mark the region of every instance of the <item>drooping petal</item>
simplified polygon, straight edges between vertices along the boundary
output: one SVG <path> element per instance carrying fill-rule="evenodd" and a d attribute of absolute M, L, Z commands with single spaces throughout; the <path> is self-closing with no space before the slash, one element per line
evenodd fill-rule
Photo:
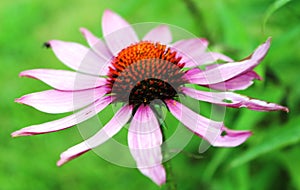
<path fill-rule="evenodd" d="M 80 44 L 71 42 L 65 42 L 57 40 L 52 40 L 48 42 L 48 43 L 53 50 L 58 59 L 64 63 L 64 64 L 73 69 L 81 72 L 89 74 L 98 76 L 99 75 L 106 75 L 108 71 L 108 69 L 107 64 L 108 60 L 101 57 L 96 54 L 95 52 Z"/>
<path fill-rule="evenodd" d="M 192 67 L 196 67 L 204 65 L 208 65 L 214 63 L 218 61 L 231 62 L 233 62 L 233 60 L 227 56 L 223 54 L 215 52 L 205 52 L 201 54 L 199 54 L 194 56 L 193 59 L 188 60 L 185 65 L 185 68 Z"/>
<path fill-rule="evenodd" d="M 125 105 L 127 106 L 122 107 L 107 124 L 94 135 L 88 139 L 83 142 L 72 147 L 65 151 L 60 155 L 60 159 L 57 163 L 58 167 L 69 161 L 73 159 L 98 146 L 102 144 L 112 137 L 121 130 L 122 127 L 127 123 L 131 116 L 132 112 L 132 106 Z"/>
<path fill-rule="evenodd" d="M 202 72 L 192 74 L 188 72 L 185 74 L 184 78 L 192 83 L 194 83 L 202 85 L 214 84 L 222 82 L 233 78 L 237 76 L 252 70 L 255 66 L 257 66 L 260 62 L 265 56 L 270 46 L 270 39 L 271 41 L 270 37 L 266 42 L 258 47 L 249 59 L 244 60 L 239 62 L 233 62 L 221 65 L 212 69 L 207 70 Z"/>
<path fill-rule="evenodd" d="M 231 130 L 225 127 L 222 127 L 222 133 L 226 133 L 225 134 L 220 136 L 219 138 L 215 139 L 214 143 L 213 145 L 217 147 L 233 147 L 241 144 L 247 140 L 252 134 L 252 132 L 251 131 L 243 130 Z"/>
<path fill-rule="evenodd" d="M 98 100 L 94 103 L 86 108 L 66 117 L 56 120 L 41 124 L 29 126 L 21 129 L 10 134 L 14 137 L 21 136 L 27 136 L 46 133 L 53 132 L 66 129 L 84 121 L 87 120 L 97 114 L 113 101 L 113 97 L 105 97 Z"/>
<path fill-rule="evenodd" d="M 207 65 L 218 62 L 218 61 L 229 62 L 233 62 L 233 60 L 227 56 L 223 54 L 215 52 L 206 52 L 200 55 L 195 56 L 193 60 L 188 61 L 185 66 L 186 67 L 195 67 L 205 65 Z"/>
<path fill-rule="evenodd" d="M 105 85 L 106 83 L 106 79 L 104 78 L 97 77 L 83 74 L 76 72 L 64 70 L 46 69 L 33 69 L 35 70 L 30 70 L 22 71 L 19 76 L 32 78 L 40 80 L 54 88 L 59 90 L 66 91 L 82 90 L 89 89 Z"/>
<path fill-rule="evenodd" d="M 208 45 L 208 41 L 206 39 L 202 38 L 194 38 L 192 39 L 182 40 L 175 42 L 172 46 L 172 50 L 176 51 L 178 56 L 182 57 L 181 61 L 186 63 L 193 61 L 191 60 L 195 60 L 195 57 L 204 54 L 205 51 Z M 190 67 L 186 65 L 185 65 L 185 67 Z"/>
<path fill-rule="evenodd" d="M 102 25 L 103 35 L 108 46 L 112 53 L 112 54 L 116 56 L 122 49 L 130 45 L 139 41 L 137 35 L 132 27 L 121 17 L 117 14 L 109 10 L 106 10 L 103 15 L 102 20 Z"/>
<path fill-rule="evenodd" d="M 158 42 L 164 44 L 168 44 L 172 42 L 172 35 L 170 30 L 168 26 L 164 25 L 161 25 L 157 27 L 148 32 L 144 37 L 143 40 L 144 41 Z"/>
<path fill-rule="evenodd" d="M 217 90 L 229 91 L 242 90 L 246 89 L 253 84 L 253 80 L 258 79 L 256 80 L 261 80 L 261 77 L 254 71 L 249 71 L 247 72 L 242 74 L 226 81 L 224 82 L 208 85 L 209 88 Z"/>
<path fill-rule="evenodd" d="M 174 100 L 167 100 L 166 103 L 168 107 L 170 112 L 191 131 L 200 137 L 208 141 L 211 145 L 215 146 L 228 147 L 234 147 L 239 145 L 243 143 L 247 138 L 251 136 L 251 132 L 247 131 L 231 131 L 222 136 L 222 132 L 226 130 L 222 122 L 213 121 L 198 114 L 194 112 L 182 104 Z"/>
<path fill-rule="evenodd" d="M 166 174 L 165 170 L 162 165 L 162 156 L 161 149 L 162 139 L 162 135 L 160 127 L 155 115 L 149 106 L 141 105 L 137 110 L 131 122 L 130 127 L 128 133 L 128 143 L 131 153 L 137 164 L 138 169 L 145 175 L 159 185 L 165 183 L 166 179 Z"/>
<path fill-rule="evenodd" d="M 106 44 L 100 39 L 93 35 L 90 31 L 85 28 L 80 28 L 81 33 L 83 34 L 87 41 L 90 47 L 100 56 L 107 60 L 110 60 L 113 56 L 113 55 L 110 51 Z"/>
<path fill-rule="evenodd" d="M 288 108 L 273 103 L 269 103 L 261 100 L 253 99 L 231 92 L 207 92 L 185 87 L 182 87 L 182 92 L 187 95 L 195 99 L 212 103 L 220 105 L 229 107 L 238 108 L 244 107 L 252 110 L 261 111 L 275 111 L 280 110 L 287 111 L 288 113 Z"/>
<path fill-rule="evenodd" d="M 88 105 L 94 102 L 102 97 L 109 91 L 105 88 L 100 87 L 98 88 L 80 91 L 68 91 L 48 90 L 40 92 L 33 93 L 25 95 L 15 100 L 16 102 L 30 106 L 31 106 L 43 112 L 50 113 L 63 113 L 68 112 L 75 111 Z"/>

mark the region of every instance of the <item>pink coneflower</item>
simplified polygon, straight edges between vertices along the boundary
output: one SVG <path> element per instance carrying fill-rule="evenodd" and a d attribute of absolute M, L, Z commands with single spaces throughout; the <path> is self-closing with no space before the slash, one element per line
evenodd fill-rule
<path fill-rule="evenodd" d="M 24 71 L 19 75 L 41 80 L 55 89 L 25 95 L 15 101 L 28 105 L 47 113 L 60 113 L 77 111 L 72 115 L 53 121 L 27 127 L 12 133 L 12 137 L 34 135 L 57 131 L 65 129 L 87 120 L 100 112 L 110 104 L 121 103 L 121 107 L 107 124 L 93 136 L 81 143 L 70 148 L 62 153 L 57 165 L 61 165 L 100 145 L 115 135 L 125 124 L 130 123 L 128 134 L 128 146 L 139 170 L 158 185 L 165 183 L 166 179 L 166 173 L 162 163 L 163 159 L 161 148 L 163 141 L 163 136 L 153 102 L 158 99 L 161 105 L 166 107 L 170 113 L 195 134 L 209 142 L 212 146 L 231 147 L 240 145 L 251 135 L 251 131 L 237 131 L 226 128 L 223 123 L 211 120 L 196 113 L 181 103 L 177 95 L 189 96 L 197 100 L 228 107 L 238 108 L 243 107 L 259 111 L 288 110 L 287 108 L 276 104 L 253 99 L 235 93 L 232 91 L 246 89 L 252 84 L 254 79 L 261 79 L 253 70 L 265 56 L 270 46 L 270 39 L 258 47 L 250 57 L 239 62 L 235 62 L 225 55 L 205 51 L 209 43 L 204 39 L 195 38 L 182 40 L 172 43 L 171 33 L 168 27 L 164 25 L 159 26 L 148 32 L 141 41 L 131 26 L 117 14 L 106 9 L 102 19 L 102 26 L 105 43 L 86 29 L 80 29 L 91 48 L 76 43 L 53 40 L 46 43 L 63 63 L 78 72 L 49 69 L 37 69 Z M 195 89 L 190 86 L 202 86 L 215 91 L 206 91 Z M 217 64 L 216 60 L 222 60 L 223 64 Z M 205 70 L 198 66 L 206 66 Z"/>

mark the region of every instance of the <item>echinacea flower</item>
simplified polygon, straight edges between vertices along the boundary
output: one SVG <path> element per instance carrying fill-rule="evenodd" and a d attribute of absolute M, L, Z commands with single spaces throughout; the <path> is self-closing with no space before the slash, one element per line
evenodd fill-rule
<path fill-rule="evenodd" d="M 212 146 L 225 147 L 234 147 L 240 145 L 251 135 L 251 131 L 237 131 L 226 128 L 222 122 L 212 120 L 196 113 L 180 102 L 178 95 L 188 96 L 197 100 L 228 107 L 236 108 L 245 107 L 252 110 L 263 111 L 271 111 L 278 110 L 289 111 L 286 107 L 250 98 L 235 93 L 232 91 L 246 89 L 251 85 L 255 79 L 260 79 L 254 69 L 266 55 L 270 45 L 270 39 L 258 47 L 251 56 L 241 61 L 235 62 L 228 57 L 219 53 L 206 51 L 208 44 L 207 40 L 198 38 L 180 40 L 172 43 L 172 35 L 167 25 L 161 25 L 151 30 L 140 40 L 134 30 L 127 22 L 114 12 L 106 10 L 102 18 L 102 27 L 105 43 L 86 29 L 82 28 L 81 31 L 89 44 L 90 48 L 76 43 L 53 40 L 47 42 L 47 46 L 51 48 L 59 60 L 69 67 L 77 72 L 72 71 L 48 69 L 38 69 L 23 71 L 20 76 L 34 78 L 42 81 L 55 89 L 25 95 L 15 101 L 31 106 L 43 112 L 50 113 L 61 113 L 75 111 L 75 113 L 61 119 L 27 127 L 12 133 L 12 137 L 35 135 L 63 130 L 87 120 L 100 112 L 110 104 L 121 103 L 121 107 L 109 122 L 104 125 L 95 135 L 63 152 L 57 165 L 61 165 L 100 145 L 115 135 L 125 124 L 130 123 L 128 134 L 128 145 L 132 156 L 136 162 L 137 168 L 145 175 L 159 185 L 166 182 L 166 173 L 162 164 L 163 160 L 161 148 L 163 141 L 163 136 L 154 106 L 150 103 L 158 99 L 167 107 L 168 111 L 191 131 L 198 136 L 208 141 Z M 206 91 L 193 88 L 192 86 L 202 86 L 215 91 Z M 216 60 L 222 60 L 223 64 L 218 64 Z M 205 70 L 198 66 L 206 66 Z"/>

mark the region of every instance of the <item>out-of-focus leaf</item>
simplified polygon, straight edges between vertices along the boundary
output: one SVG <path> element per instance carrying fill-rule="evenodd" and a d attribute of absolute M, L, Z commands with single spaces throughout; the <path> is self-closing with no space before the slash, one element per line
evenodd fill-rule
<path fill-rule="evenodd" d="M 222 1 L 215 1 L 216 5 L 216 10 L 221 22 L 219 23 L 222 25 L 222 29 L 224 37 L 224 42 L 225 40 L 226 45 L 230 45 L 231 47 L 235 47 L 241 49 L 250 49 L 249 43 L 247 35 L 247 31 L 245 29 L 244 24 L 242 18 L 236 16 L 235 12 L 236 11 L 231 8 L 229 3 L 226 3 Z"/>
<path fill-rule="evenodd" d="M 216 151 L 217 153 L 212 159 L 209 163 L 204 172 L 202 172 L 206 175 L 203 175 L 203 179 L 206 181 L 210 181 L 218 168 L 221 164 L 226 158 L 231 151 L 230 149 L 220 149 Z"/>
<path fill-rule="evenodd" d="M 281 168 L 277 167 L 273 167 L 275 166 L 271 163 L 266 163 L 263 168 L 264 169 L 259 170 L 259 172 L 255 172 L 255 174 L 251 176 L 251 180 L 252 182 L 255 181 L 255 183 L 250 183 L 250 189 L 257 189 L 258 186 L 259 188 L 260 189 L 272 189 L 272 183 L 266 183 L 266 181 L 272 181 L 274 175 L 275 175 L 280 171 L 277 171 Z M 252 164 L 252 167 L 260 167 L 258 166 L 253 166 Z"/>
<path fill-rule="evenodd" d="M 300 141 L 300 118 L 292 119 L 292 120 L 284 126 L 274 126 L 274 128 L 278 128 L 273 130 L 262 138 L 262 142 L 257 142 L 259 143 L 255 146 L 251 148 L 239 157 L 236 158 L 232 160 L 232 162 L 228 165 L 231 167 L 235 167 L 246 163 L 262 155 L 274 150 L 290 145 L 294 144 Z"/>
<path fill-rule="evenodd" d="M 299 160 L 300 150 L 298 147 L 296 147 L 292 149 L 287 151 L 282 152 L 279 157 L 282 161 L 282 162 L 286 167 L 288 170 L 293 183 L 293 185 L 297 187 L 297 189 L 300 189 L 300 172 L 299 174 L 300 168 L 300 164 Z"/>
<path fill-rule="evenodd" d="M 265 14 L 263 21 L 263 31 L 265 31 L 265 26 L 268 20 L 272 14 L 280 8 L 287 4 L 287 3 L 291 1 L 292 0 L 278 0 L 276 1 L 269 6 Z"/>

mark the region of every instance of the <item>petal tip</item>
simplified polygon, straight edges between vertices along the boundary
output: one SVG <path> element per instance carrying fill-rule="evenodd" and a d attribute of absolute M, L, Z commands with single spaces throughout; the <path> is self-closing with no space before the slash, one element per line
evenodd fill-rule
<path fill-rule="evenodd" d="M 33 135 L 32 134 L 22 130 L 23 129 L 16 131 L 12 133 L 11 132 L 11 137 L 16 138 L 14 137 L 27 136 Z"/>
<path fill-rule="evenodd" d="M 164 24 L 161 24 L 157 27 L 164 29 L 169 29 L 168 25 Z"/>
<path fill-rule="evenodd" d="M 45 47 L 50 48 L 51 48 L 55 45 L 58 44 L 56 43 L 60 41 L 57 40 L 49 40 L 49 41 L 44 43 Z"/>
<path fill-rule="evenodd" d="M 87 29 L 83 27 L 80 27 L 79 30 L 84 36 L 87 31 Z"/>
<path fill-rule="evenodd" d="M 20 72 L 18 76 L 21 77 L 26 77 L 27 76 L 27 72 L 25 71 L 21 71 L 23 72 Z"/>
<path fill-rule="evenodd" d="M 60 167 L 66 163 L 68 161 L 65 159 L 61 158 L 61 159 L 57 161 L 56 165 L 59 167 Z"/>
<path fill-rule="evenodd" d="M 49 42 L 48 40 L 48 42 L 44 42 L 43 46 L 47 48 L 51 48 L 51 44 Z"/>
<path fill-rule="evenodd" d="M 12 133 L 11 132 L 11 137 L 13 137 L 13 138 L 21 136 L 19 132 L 20 131 L 16 131 Z"/>
<path fill-rule="evenodd" d="M 207 39 L 205 38 L 199 38 L 201 43 L 205 46 L 208 46 L 209 43 Z"/>
<path fill-rule="evenodd" d="M 114 14 L 114 12 L 113 11 L 109 9 L 105 9 L 103 14 Z"/>
<path fill-rule="evenodd" d="M 288 113 L 289 113 L 289 108 L 283 106 L 282 109 L 282 111 L 284 111 Z"/>
<path fill-rule="evenodd" d="M 53 48 L 53 46 L 54 46 L 61 41 L 57 40 L 50 40 L 46 42 L 45 41 L 44 46 L 47 48 Z"/>
<path fill-rule="evenodd" d="M 161 186 L 166 183 L 166 172 L 164 168 L 165 167 L 162 167 L 162 171 L 160 172 L 162 172 L 160 177 L 155 180 L 155 183 L 159 186 Z"/>
<path fill-rule="evenodd" d="M 269 50 L 272 40 L 272 38 L 270 36 L 265 43 L 265 44 Z"/>
<path fill-rule="evenodd" d="M 109 18 L 114 16 L 117 15 L 116 13 L 109 9 L 105 9 L 107 10 L 104 10 L 102 19 L 109 19 Z"/>
<path fill-rule="evenodd" d="M 64 154 L 66 154 L 64 151 L 62 154 L 61 152 L 60 158 L 57 162 L 56 165 L 59 167 L 63 165 L 69 161 L 70 161 L 70 157 L 69 157 Z"/>
<path fill-rule="evenodd" d="M 166 183 L 166 179 L 164 179 L 166 178 L 162 179 L 156 182 L 157 185 L 160 186 L 161 186 Z"/>
<path fill-rule="evenodd" d="M 240 131 L 236 130 L 232 130 L 225 127 L 223 127 L 222 131 L 223 131 L 227 134 L 223 136 L 219 136 L 214 142 L 211 142 L 212 145 L 216 147 L 236 147 L 242 144 L 253 134 L 251 131 L 243 130 Z"/>
<path fill-rule="evenodd" d="M 25 97 L 23 96 L 24 97 L 16 98 L 14 101 L 14 102 L 22 104 L 24 104 L 24 101 Z"/>
<path fill-rule="evenodd" d="M 81 27 L 80 26 L 79 30 L 83 36 L 84 38 L 88 38 L 89 32 L 89 30 L 85 28 Z"/>

